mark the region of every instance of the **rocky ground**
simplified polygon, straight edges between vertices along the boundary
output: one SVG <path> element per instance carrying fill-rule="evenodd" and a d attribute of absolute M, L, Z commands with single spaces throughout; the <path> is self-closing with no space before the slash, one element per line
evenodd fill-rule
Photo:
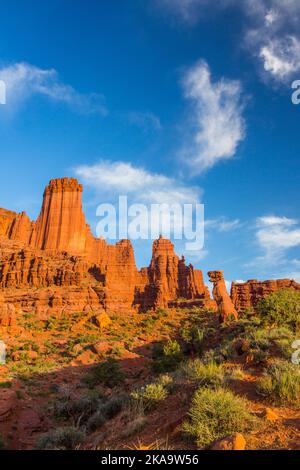
<path fill-rule="evenodd" d="M 284 330 L 271 333 L 261 327 L 256 319 L 250 318 L 223 325 L 219 324 L 216 314 L 194 308 L 179 310 L 161 310 L 140 314 L 101 316 L 95 317 L 91 314 L 81 313 L 41 320 L 30 314 L 20 315 L 14 327 L 1 327 L 0 335 L 7 345 L 8 352 L 7 365 L 0 367 L 0 446 L 10 449 L 55 448 L 112 449 L 194 449 L 208 447 L 262 449 L 300 449 L 300 410 L 298 396 L 285 400 L 275 394 L 262 394 L 259 385 L 262 376 L 274 361 L 290 362 L 290 346 L 292 338 Z M 221 387 L 246 400 L 246 407 L 256 423 L 248 429 L 237 429 L 223 442 L 216 443 L 213 436 L 208 444 L 200 445 L 196 437 L 183 431 L 194 394 L 199 387 L 213 391 Z M 208 373 L 207 369 L 212 362 L 216 368 Z M 196 374 L 194 364 L 203 364 Z M 153 383 L 153 389 L 142 388 Z M 59 431 L 64 437 L 57 438 Z"/>

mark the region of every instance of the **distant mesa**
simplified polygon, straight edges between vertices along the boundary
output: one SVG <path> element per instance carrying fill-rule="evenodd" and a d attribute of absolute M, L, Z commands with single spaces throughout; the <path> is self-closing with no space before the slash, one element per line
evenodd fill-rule
<path fill-rule="evenodd" d="M 7 312 L 12 312 L 13 308 L 36 313 L 42 316 L 65 312 L 83 311 L 100 312 L 123 312 L 127 314 L 134 310 L 143 311 L 156 308 L 197 306 L 221 313 L 225 304 L 236 318 L 237 313 L 254 306 L 260 298 L 283 287 L 300 289 L 300 285 L 291 280 L 257 282 L 253 280 L 243 284 L 232 284 L 231 299 L 226 290 L 223 276 L 217 281 L 211 278 L 215 285 L 212 300 L 208 288 L 204 282 L 202 272 L 191 265 L 186 265 L 184 257 L 180 258 L 175 254 L 173 243 L 161 236 L 153 244 L 150 266 L 137 270 L 132 243 L 128 240 L 122 240 L 114 245 L 107 244 L 105 240 L 94 237 L 84 215 L 82 207 L 82 196 L 83 188 L 75 178 L 52 179 L 44 192 L 42 207 L 37 220 L 32 222 L 25 212 L 18 213 L 0 208 L 0 325 L 1 323 L 1 311 L 5 311 L 5 322 L 8 323 Z M 224 310 L 221 318 L 226 319 L 227 314 Z"/>

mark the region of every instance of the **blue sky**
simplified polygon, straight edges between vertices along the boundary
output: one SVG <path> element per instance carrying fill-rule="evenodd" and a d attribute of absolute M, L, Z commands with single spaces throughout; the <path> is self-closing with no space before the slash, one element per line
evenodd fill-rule
<path fill-rule="evenodd" d="M 300 4 L 298 0 L 220 0 L 216 2 L 205 0 L 102 0 L 45 2 L 13 0 L 1 3 L 0 56 L 0 77 L 7 85 L 7 104 L 0 107 L 0 206 L 19 211 L 26 210 L 32 219 L 38 216 L 44 187 L 51 177 L 76 176 L 85 185 L 84 202 L 88 220 L 94 231 L 97 223 L 96 208 L 100 202 L 114 202 L 121 189 L 133 202 L 198 201 L 205 204 L 206 229 L 204 249 L 199 253 L 185 253 L 187 259 L 205 272 L 215 268 L 224 268 L 227 281 L 289 277 L 300 280 L 299 154 L 300 106 L 293 105 L 291 83 L 300 77 Z M 148 265 L 151 255 L 149 243 L 139 242 L 135 244 L 138 265 Z M 184 252 L 183 245 L 177 242 L 177 253 Z"/>

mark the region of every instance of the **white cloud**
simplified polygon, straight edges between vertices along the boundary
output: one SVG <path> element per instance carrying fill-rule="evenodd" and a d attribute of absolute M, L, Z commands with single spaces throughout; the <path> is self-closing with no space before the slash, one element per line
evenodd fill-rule
<path fill-rule="evenodd" d="M 238 145 L 245 137 L 245 124 L 242 114 L 243 107 L 241 101 L 242 90 L 240 82 L 223 78 L 216 82 L 212 82 L 211 73 L 208 65 L 205 61 L 201 61 L 185 72 L 183 83 L 185 97 L 192 103 L 192 110 L 195 130 L 191 139 L 191 143 L 187 144 L 182 153 L 188 165 L 191 167 L 194 174 L 198 174 L 212 167 L 222 160 L 233 158 L 236 152 Z"/>
<path fill-rule="evenodd" d="M 206 220 L 205 224 L 205 228 L 208 229 L 212 229 L 221 232 L 228 232 L 236 230 L 241 227 L 241 223 L 239 219 L 229 220 L 225 217 L 220 217 L 216 219 L 210 219 Z"/>
<path fill-rule="evenodd" d="M 78 166 L 75 170 L 76 175 L 82 180 L 84 184 L 95 189 L 98 192 L 114 193 L 134 196 L 134 199 L 142 203 L 178 203 L 182 204 L 187 203 L 199 203 L 202 193 L 201 189 L 196 187 L 188 186 L 178 180 L 159 174 L 150 172 L 140 167 L 133 166 L 131 163 L 119 161 L 114 162 L 103 160 L 94 165 L 84 165 Z"/>
<path fill-rule="evenodd" d="M 263 254 L 254 259 L 248 266 L 262 266 L 260 267 L 292 265 L 294 261 L 290 261 L 285 257 L 290 249 L 300 246 L 300 228 L 297 220 L 285 217 L 269 216 L 265 216 L 263 217 L 259 217 L 256 221 L 256 228 L 255 237 L 257 244 Z"/>
<path fill-rule="evenodd" d="M 245 19 L 246 25 L 245 31 L 240 34 L 245 34 L 244 38 L 246 47 L 253 56 L 263 67 L 263 78 L 271 78 L 278 83 L 289 81 L 300 69 L 299 49 L 300 37 L 300 0 L 221 0 L 214 2 L 203 0 L 155 0 L 172 15 L 176 15 L 178 19 L 189 24 L 193 24 L 203 17 L 218 13 L 227 8 L 238 8 Z"/>
<path fill-rule="evenodd" d="M 268 11 L 265 16 L 265 22 L 266 26 L 270 26 L 274 24 L 278 19 L 278 12 L 272 9 Z"/>
<path fill-rule="evenodd" d="M 195 257 L 199 260 L 207 253 L 202 250 L 202 242 L 200 230 L 195 235 L 195 240 L 200 241 L 193 251 L 187 245 L 187 240 L 194 239 L 189 237 L 188 230 L 194 231 L 195 213 L 195 205 L 201 202 L 202 190 L 197 187 L 188 186 L 179 180 L 156 173 L 149 172 L 143 168 L 134 166 L 130 163 L 121 161 L 113 162 L 103 160 L 94 165 L 83 165 L 74 169 L 75 173 L 84 184 L 95 191 L 97 200 L 94 205 L 105 203 L 112 204 L 117 210 L 119 196 L 127 196 L 128 208 L 133 204 L 143 204 L 147 208 L 141 219 L 147 228 L 147 238 L 150 230 L 154 238 L 158 238 L 159 234 L 153 235 L 152 230 L 158 227 L 160 232 L 169 238 L 175 239 L 176 245 L 182 252 Z M 191 212 L 185 212 L 185 219 L 183 215 L 183 204 L 193 204 Z M 158 213 L 152 212 L 153 204 L 164 204 Z M 118 227 L 127 225 L 121 221 Z M 198 219 L 198 223 L 203 224 L 203 219 Z M 181 205 L 174 209 L 174 204 Z"/>
<path fill-rule="evenodd" d="M 103 104 L 103 97 L 98 94 L 82 94 L 78 92 L 71 86 L 60 81 L 56 69 L 42 69 L 27 63 L 16 63 L 0 69 L 0 79 L 6 83 L 7 107 L 10 109 L 16 110 L 18 106 L 34 95 L 40 95 L 45 96 L 53 101 L 64 103 L 79 113 L 88 114 L 94 113 L 104 115 L 108 112 Z"/>
<path fill-rule="evenodd" d="M 280 217 L 272 215 L 257 218 L 256 223 L 258 227 L 279 226 L 290 226 L 295 225 L 299 222 L 295 219 L 293 219 L 285 217 Z"/>
<path fill-rule="evenodd" d="M 300 42 L 295 36 L 287 36 L 287 37 L 279 39 L 270 40 L 267 45 L 263 46 L 260 52 L 260 56 L 263 61 L 265 71 L 269 72 L 275 79 L 283 80 L 290 77 L 294 73 L 300 71 Z"/>

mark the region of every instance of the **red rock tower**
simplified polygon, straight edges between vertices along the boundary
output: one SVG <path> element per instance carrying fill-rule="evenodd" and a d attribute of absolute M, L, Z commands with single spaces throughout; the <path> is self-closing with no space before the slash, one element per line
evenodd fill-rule
<path fill-rule="evenodd" d="M 86 247 L 87 227 L 84 215 L 82 209 L 82 187 L 75 178 L 64 178 L 60 179 L 53 179 L 45 189 L 42 208 L 36 224 L 36 237 L 35 246 L 40 249 L 52 251 L 67 251 L 71 253 L 83 253 Z"/>

